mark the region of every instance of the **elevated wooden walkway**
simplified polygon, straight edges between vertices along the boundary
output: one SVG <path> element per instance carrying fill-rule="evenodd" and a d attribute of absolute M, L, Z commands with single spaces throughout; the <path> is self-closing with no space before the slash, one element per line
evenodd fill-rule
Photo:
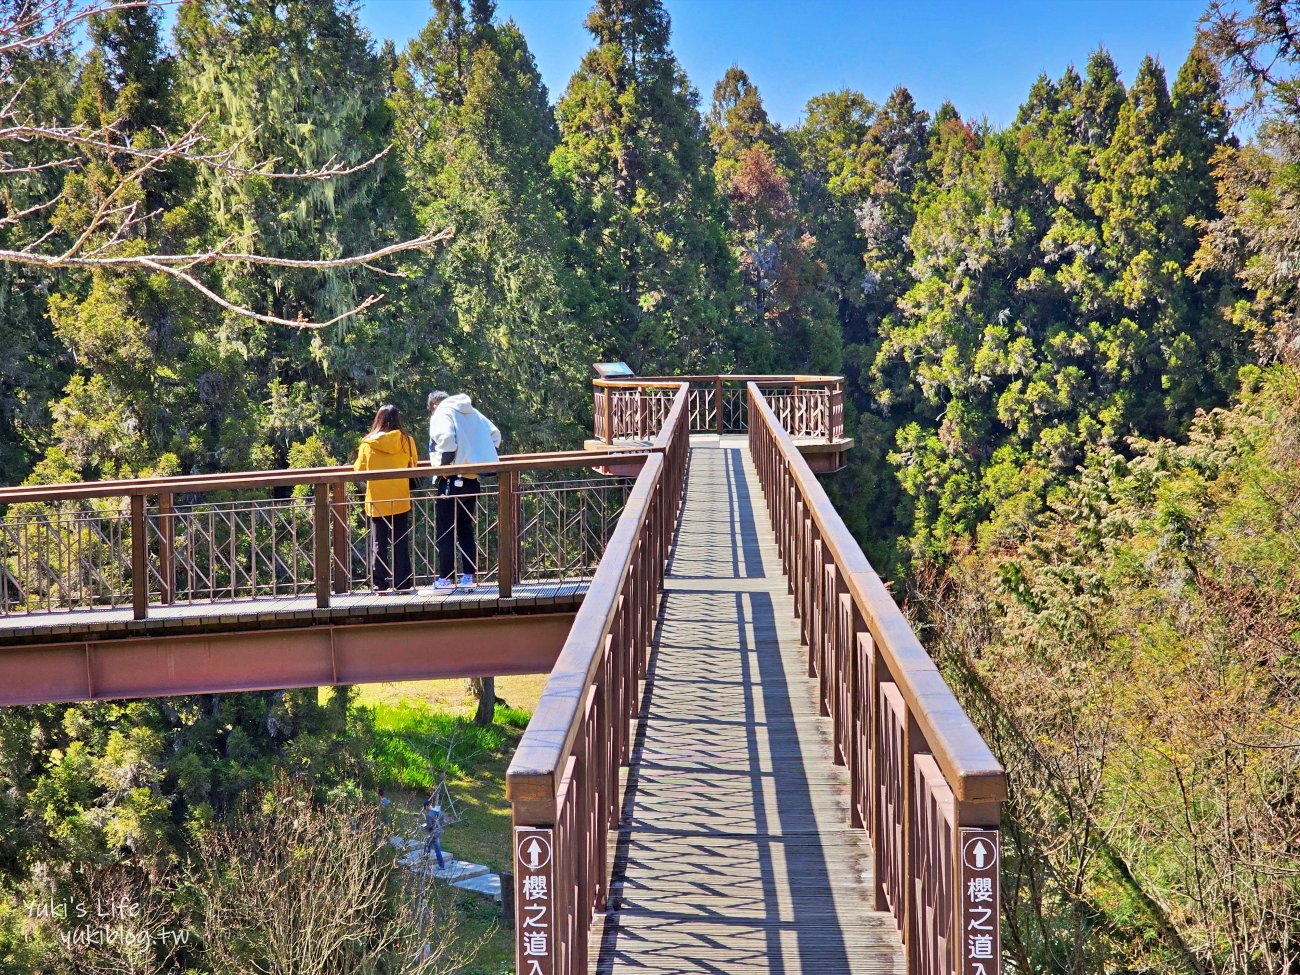
<path fill-rule="evenodd" d="M 617 833 L 611 833 L 611 909 L 593 926 L 590 957 L 593 972 L 742 975 L 771 972 L 827 974 L 906 971 L 903 948 L 892 916 L 874 908 L 876 885 L 868 835 L 850 826 L 848 774 L 832 762 L 831 721 L 819 714 L 816 681 L 807 679 L 807 657 L 745 437 L 692 436 L 686 495 L 668 571 Z"/>

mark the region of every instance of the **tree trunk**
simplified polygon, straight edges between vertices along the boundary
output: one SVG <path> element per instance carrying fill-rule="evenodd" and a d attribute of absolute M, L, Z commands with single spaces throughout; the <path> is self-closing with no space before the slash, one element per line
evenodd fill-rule
<path fill-rule="evenodd" d="M 492 724 L 494 718 L 495 696 L 495 680 L 493 676 L 484 678 L 469 678 L 466 682 L 468 691 L 476 696 L 478 703 L 473 721 L 476 726 L 488 726 Z"/>

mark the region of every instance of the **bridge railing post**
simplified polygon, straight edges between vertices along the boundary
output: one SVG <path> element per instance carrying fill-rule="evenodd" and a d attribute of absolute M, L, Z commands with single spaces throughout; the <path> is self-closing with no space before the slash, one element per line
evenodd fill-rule
<path fill-rule="evenodd" d="M 332 544 L 333 590 L 335 594 L 345 594 L 351 590 L 351 549 L 349 515 L 347 497 L 347 483 L 342 480 L 330 484 L 330 493 Z"/>
<path fill-rule="evenodd" d="M 171 605 L 176 599 L 175 530 L 175 518 L 173 502 L 173 495 L 169 492 L 159 493 L 158 527 L 160 540 L 160 552 L 161 602 L 165 605 Z"/>
<path fill-rule="evenodd" d="M 518 530 L 516 519 L 516 499 L 518 492 L 518 471 L 502 471 L 498 477 L 498 585 L 500 598 L 511 598 L 517 570 Z"/>
<path fill-rule="evenodd" d="M 147 619 L 149 598 L 148 557 L 148 547 L 147 526 L 145 514 L 145 496 L 141 494 L 132 494 L 129 501 L 130 513 L 130 525 L 132 580 L 132 594 L 133 616 L 137 621 Z"/>
<path fill-rule="evenodd" d="M 326 483 L 313 484 L 313 569 L 317 607 L 321 609 L 328 608 L 330 604 L 333 555 L 330 542 L 330 523 L 332 519 L 332 507 L 330 501 L 330 485 Z"/>
<path fill-rule="evenodd" d="M 612 444 L 614 437 L 614 432 L 612 422 L 611 388 L 607 385 L 603 390 L 604 443 L 608 444 Z"/>

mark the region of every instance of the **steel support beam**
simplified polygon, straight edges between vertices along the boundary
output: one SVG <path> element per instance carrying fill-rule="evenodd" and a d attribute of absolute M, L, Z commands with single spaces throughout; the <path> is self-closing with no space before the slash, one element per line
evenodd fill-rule
<path fill-rule="evenodd" d="M 168 635 L 0 648 L 0 706 L 231 692 L 391 681 L 495 676 L 550 672 L 573 623 L 574 612 L 433 620 L 365 623 L 188 635 Z"/>

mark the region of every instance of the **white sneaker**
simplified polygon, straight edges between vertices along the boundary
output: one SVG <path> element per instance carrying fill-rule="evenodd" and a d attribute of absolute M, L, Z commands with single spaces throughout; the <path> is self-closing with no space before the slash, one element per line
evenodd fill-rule
<path fill-rule="evenodd" d="M 475 585 L 474 576 L 471 574 L 463 574 L 460 578 L 459 587 L 472 587 Z"/>
<path fill-rule="evenodd" d="M 450 577 L 445 577 L 436 579 L 433 585 L 434 590 L 451 590 L 455 588 L 455 584 Z"/>

